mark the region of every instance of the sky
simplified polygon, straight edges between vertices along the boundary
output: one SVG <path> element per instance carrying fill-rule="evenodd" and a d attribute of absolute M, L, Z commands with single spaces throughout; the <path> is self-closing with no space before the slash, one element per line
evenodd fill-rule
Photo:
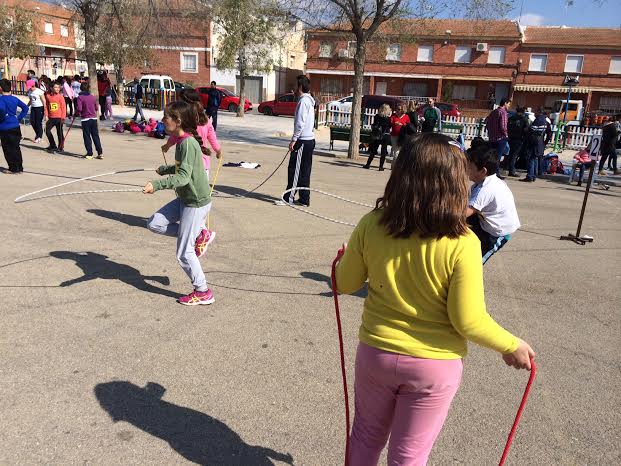
<path fill-rule="evenodd" d="M 520 8 L 522 7 L 521 23 L 527 25 L 562 25 L 578 27 L 610 27 L 617 28 L 621 27 L 621 0 L 520 0 L 513 0 L 516 7 L 509 15 L 509 19 L 518 19 L 520 15 Z M 574 4 L 566 7 L 567 3 Z"/>

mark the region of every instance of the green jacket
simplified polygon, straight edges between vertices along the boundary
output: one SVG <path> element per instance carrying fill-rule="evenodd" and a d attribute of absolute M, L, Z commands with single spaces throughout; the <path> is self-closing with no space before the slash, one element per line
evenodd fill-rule
<path fill-rule="evenodd" d="M 210 185 L 204 167 L 202 157 L 202 152 L 199 144 L 194 137 L 188 137 L 176 145 L 175 158 L 175 165 L 161 165 L 158 170 L 161 175 L 171 175 L 169 177 L 151 181 L 155 191 L 166 189 L 174 189 L 177 195 L 187 207 L 202 207 L 206 205 L 210 202 Z"/>

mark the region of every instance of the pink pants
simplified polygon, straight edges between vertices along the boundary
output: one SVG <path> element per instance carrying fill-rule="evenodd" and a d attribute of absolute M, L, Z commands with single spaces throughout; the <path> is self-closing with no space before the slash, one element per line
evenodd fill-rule
<path fill-rule="evenodd" d="M 451 402 L 459 387 L 463 367 L 461 359 L 445 360 L 423 359 L 379 350 L 360 342 L 357 352 L 355 371 L 355 415 L 350 442 L 350 466 L 375 466 L 389 436 L 388 466 L 412 466 L 425 465 L 430 452 L 446 418 Z"/>

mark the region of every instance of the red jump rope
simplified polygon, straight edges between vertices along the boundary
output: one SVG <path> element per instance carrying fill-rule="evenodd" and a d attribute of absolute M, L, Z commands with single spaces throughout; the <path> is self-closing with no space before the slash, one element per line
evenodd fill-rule
<path fill-rule="evenodd" d="M 349 404 L 347 380 L 342 330 L 336 280 L 336 267 L 345 252 L 342 247 L 337 253 L 337 255 L 332 264 L 331 280 L 334 300 L 338 335 L 344 396 L 346 428 L 345 466 L 349 466 L 350 434 L 350 419 Z M 499 465 L 503 466 L 508 455 L 511 444 L 515 436 L 516 432 L 536 375 L 536 366 L 534 361 L 531 357 L 531 369 L 529 378 L 518 410 L 507 440 Z"/>

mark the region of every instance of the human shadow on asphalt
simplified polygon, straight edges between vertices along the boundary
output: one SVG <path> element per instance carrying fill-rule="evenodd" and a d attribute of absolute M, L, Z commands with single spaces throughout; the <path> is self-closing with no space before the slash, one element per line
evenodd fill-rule
<path fill-rule="evenodd" d="M 56 157 L 68 156 L 76 158 L 83 158 L 83 155 L 66 151 L 62 150 L 64 151 L 54 154 L 55 158 Z M 47 154 L 46 148 L 38 145 L 24 144 L 22 141 L 21 146 L 24 147 L 35 150 L 42 151 L 46 152 Z"/>
<path fill-rule="evenodd" d="M 312 272 L 300 272 L 300 275 L 304 278 L 309 279 L 314 281 L 326 283 L 330 290 L 326 292 L 320 293 L 321 296 L 329 297 L 333 296 L 331 281 L 331 277 L 320 273 Z M 351 295 L 361 298 L 366 298 L 368 295 L 368 283 L 365 283 L 363 287 Z"/>
<path fill-rule="evenodd" d="M 147 223 L 148 219 L 147 218 L 119 212 L 111 211 L 100 209 L 87 209 L 87 212 L 97 215 L 97 216 L 123 223 L 129 226 L 133 227 L 137 227 L 146 228 Z"/>
<path fill-rule="evenodd" d="M 204 413 L 161 400 L 167 389 L 157 383 L 149 382 L 144 388 L 127 381 L 113 381 L 95 385 L 94 393 L 100 405 L 110 416 L 113 422 L 123 421 L 131 424 L 145 432 L 167 442 L 176 451 L 186 459 L 194 463 L 202 465 L 274 466 L 272 460 L 280 461 L 293 465 L 292 455 L 277 452 L 265 447 L 249 445 L 234 431 L 221 421 Z"/>
<path fill-rule="evenodd" d="M 259 200 L 265 202 L 272 204 L 279 199 L 275 197 L 265 194 L 257 192 L 250 193 L 243 189 L 237 187 L 222 185 L 216 185 L 216 190 L 218 191 L 237 198 L 246 198 Z"/>
<path fill-rule="evenodd" d="M 108 259 L 108 256 L 92 252 L 52 251 L 49 256 L 59 259 L 74 261 L 83 271 L 83 276 L 62 282 L 59 287 L 67 287 L 80 283 L 96 279 L 113 280 L 118 280 L 139 290 L 168 297 L 179 298 L 180 294 L 155 286 L 146 281 L 153 281 L 166 286 L 171 282 L 167 276 L 147 276 L 143 275 L 136 269 L 128 265 L 115 262 Z"/>

